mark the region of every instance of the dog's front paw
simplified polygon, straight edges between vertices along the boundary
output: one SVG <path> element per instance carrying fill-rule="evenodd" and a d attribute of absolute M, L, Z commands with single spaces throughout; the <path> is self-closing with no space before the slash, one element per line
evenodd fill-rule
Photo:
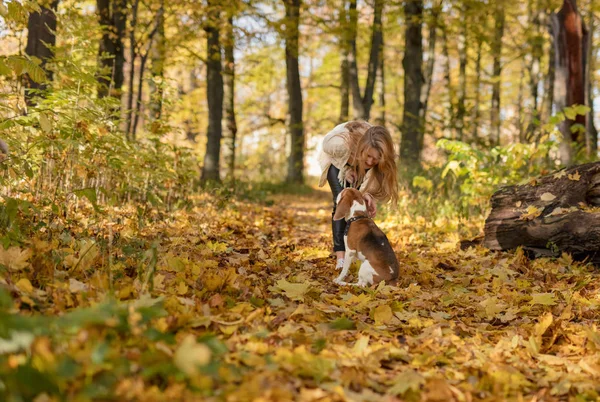
<path fill-rule="evenodd" d="M 336 270 L 341 270 L 343 268 L 344 264 L 344 259 L 338 259 L 335 267 Z"/>

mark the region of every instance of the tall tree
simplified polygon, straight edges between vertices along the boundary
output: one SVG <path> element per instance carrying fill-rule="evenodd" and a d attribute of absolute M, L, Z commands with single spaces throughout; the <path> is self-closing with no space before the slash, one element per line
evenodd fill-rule
<path fill-rule="evenodd" d="M 58 0 L 52 0 L 47 8 L 45 5 L 40 7 L 40 11 L 30 13 L 28 20 L 28 32 L 27 43 L 25 51 L 27 55 L 40 61 L 40 67 L 44 70 L 47 79 L 43 82 L 37 82 L 31 79 L 27 74 L 24 76 L 25 96 L 26 105 L 31 106 L 35 104 L 34 97 L 37 91 L 44 91 L 47 87 L 47 82 L 53 80 L 53 72 L 47 68 L 47 64 L 54 56 L 54 47 L 56 43 L 56 38 L 55 34 L 57 26 L 56 12 L 58 5 Z"/>
<path fill-rule="evenodd" d="M 287 181 L 293 183 L 304 183 L 304 147 L 305 143 L 303 121 L 303 101 L 299 70 L 299 33 L 301 0 L 283 0 L 285 8 L 285 49 L 288 102 L 288 110 L 287 123 L 291 138 L 291 150 L 288 161 L 288 168 Z"/>
<path fill-rule="evenodd" d="M 586 116 L 586 150 L 588 156 L 596 155 L 598 148 L 598 133 L 595 126 L 594 121 L 593 83 L 592 77 L 595 66 L 596 57 L 595 55 L 593 41 L 595 27 L 594 4 L 594 0 L 590 0 L 588 13 L 589 25 L 589 29 L 587 37 L 586 51 L 587 65 L 585 71 L 585 81 L 586 103 L 589 108 L 589 110 Z"/>
<path fill-rule="evenodd" d="M 386 113 L 385 106 L 386 108 L 385 91 L 385 72 L 384 45 L 382 39 L 382 45 L 380 49 L 379 64 L 378 72 L 379 84 L 379 101 L 380 111 L 379 116 L 375 119 L 375 123 L 382 126 L 386 126 Z"/>
<path fill-rule="evenodd" d="M 446 90 L 447 88 L 448 116 L 449 120 L 447 126 L 451 132 L 452 138 L 456 138 L 456 116 L 454 99 L 455 101 L 455 89 L 452 81 L 451 70 L 451 59 L 449 50 L 448 25 L 445 21 L 441 25 L 442 41 L 443 67 L 445 84 Z"/>
<path fill-rule="evenodd" d="M 201 177 L 201 182 L 214 181 L 220 181 L 220 155 L 222 131 L 223 104 L 224 92 L 222 69 L 221 46 L 219 30 L 221 13 L 219 0 L 208 0 L 208 17 L 204 27 L 207 35 L 207 89 L 208 115 L 207 144 L 203 167 Z"/>
<path fill-rule="evenodd" d="M 555 51 L 555 78 L 556 82 L 555 87 L 554 100 L 557 111 L 576 104 L 585 105 L 585 74 L 586 54 L 585 47 L 587 32 L 577 8 L 576 0 L 564 0 L 561 8 L 558 13 L 552 13 L 551 24 L 553 32 Z M 566 119 L 559 125 L 563 138 L 560 146 L 561 162 L 565 165 L 570 165 L 573 160 L 572 144 L 580 145 L 584 144 L 584 137 L 579 129 L 572 130 L 573 124 L 578 124 L 585 128 L 585 115 L 577 115 L 575 120 Z"/>
<path fill-rule="evenodd" d="M 539 98 L 538 90 L 541 77 L 541 61 L 543 54 L 544 37 L 542 35 L 542 20 L 544 13 L 541 0 L 529 0 L 528 5 L 528 16 L 530 31 L 528 38 L 529 51 L 526 57 L 528 76 L 529 74 L 529 89 L 531 101 L 532 102 L 529 115 L 526 134 L 530 140 L 536 127 L 535 119 L 539 119 L 540 115 L 538 98 Z"/>
<path fill-rule="evenodd" d="M 233 13 L 234 11 L 230 5 L 227 10 L 227 17 L 224 26 L 224 37 L 223 41 L 224 53 L 225 58 L 223 68 L 224 98 L 224 121 L 225 119 L 223 138 L 223 154 L 225 165 L 225 175 L 227 179 L 234 180 L 237 127 L 235 111 L 235 66 L 234 49 L 235 43 Z"/>
<path fill-rule="evenodd" d="M 460 30 L 458 38 L 459 70 L 458 93 L 456 112 L 456 138 L 461 141 L 463 140 L 463 133 L 465 125 L 466 103 L 467 75 L 466 77 L 467 59 L 467 47 L 468 41 L 467 36 L 468 4 L 463 1 L 461 10 L 462 18 L 460 22 Z"/>
<path fill-rule="evenodd" d="M 99 67 L 98 76 L 98 86 L 97 93 L 99 98 L 103 98 L 110 95 L 120 99 L 121 91 L 124 81 L 124 71 L 125 57 L 123 41 L 126 33 L 126 20 L 127 0 L 96 0 L 96 8 L 97 17 L 102 31 L 102 36 L 100 40 L 98 52 L 98 63 Z"/>
<path fill-rule="evenodd" d="M 406 25 L 405 36 L 405 50 L 403 59 L 404 77 L 404 105 L 402 129 L 402 136 L 400 150 L 400 160 L 410 168 L 419 167 L 420 155 L 423 145 L 424 136 L 420 113 L 421 104 L 420 100 L 423 83 L 422 65 L 423 61 L 422 29 L 423 9 L 423 0 L 415 1 L 405 1 L 404 8 Z"/>
<path fill-rule="evenodd" d="M 149 80 L 150 92 L 150 101 L 149 105 L 150 113 L 150 120 L 156 120 L 161 118 L 164 92 L 164 73 L 166 58 L 165 16 L 165 0 L 160 0 L 159 9 L 157 13 L 157 29 L 155 39 L 152 44 L 150 53 L 151 63 L 151 79 Z"/>
<path fill-rule="evenodd" d="M 352 35 L 350 31 L 351 28 L 348 19 L 349 13 L 346 7 L 347 1 L 343 0 L 340 15 L 339 23 L 341 31 L 339 36 L 340 36 L 341 63 L 340 67 L 341 71 L 340 92 L 341 101 L 340 114 L 338 121 L 340 123 L 347 121 L 349 117 L 350 80 L 349 63 L 351 40 Z"/>
<path fill-rule="evenodd" d="M 480 111 L 481 93 L 480 89 L 481 85 L 482 55 L 483 37 L 481 34 L 477 36 L 477 40 L 475 66 L 475 85 L 474 83 L 475 91 L 474 89 L 475 94 L 472 114 L 472 137 L 474 141 L 477 141 L 479 137 Z"/>
<path fill-rule="evenodd" d="M 381 48 L 383 43 L 382 24 L 382 16 L 384 4 L 384 0 L 375 0 L 374 5 L 374 13 L 371 40 L 371 44 L 366 85 L 365 84 L 364 94 L 361 94 L 358 73 L 357 52 L 356 39 L 358 28 L 358 20 L 356 0 L 350 0 L 349 15 L 350 26 L 349 30 L 350 34 L 349 61 L 350 84 L 352 96 L 352 101 L 354 112 L 354 118 L 359 119 L 368 120 L 370 116 L 370 112 L 373 102 L 373 98 Z"/>
<path fill-rule="evenodd" d="M 501 59 L 502 53 L 502 43 L 504 34 L 505 20 L 505 4 L 501 1 L 497 1 L 495 8 L 494 36 L 492 43 L 493 71 L 492 82 L 492 101 L 490 115 L 490 121 L 492 137 L 492 143 L 496 145 L 500 144 L 501 123 L 500 118 L 501 75 L 502 69 Z"/>
<path fill-rule="evenodd" d="M 428 29 L 429 27 L 427 57 L 424 80 L 424 88 L 421 95 L 421 116 L 420 114 L 421 121 L 426 122 L 428 106 L 433 79 L 433 76 L 435 64 L 435 53 L 437 38 L 437 31 L 439 24 L 439 15 L 441 11 L 442 0 L 437 3 L 433 5 L 430 11 L 430 15 L 428 19 Z"/>

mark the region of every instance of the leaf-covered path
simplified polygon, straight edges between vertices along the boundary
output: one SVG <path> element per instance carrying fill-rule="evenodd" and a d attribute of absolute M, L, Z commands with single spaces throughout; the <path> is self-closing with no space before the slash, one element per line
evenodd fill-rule
<path fill-rule="evenodd" d="M 528 260 L 520 253 L 490 253 L 482 249 L 458 250 L 443 235 L 437 240 L 423 231 L 424 218 L 390 216 L 380 223 L 394 246 L 402 267 L 400 286 L 363 289 L 333 285 L 335 260 L 330 255 L 330 196 L 322 191 L 307 195 L 277 195 L 267 203 L 252 203 L 208 196 L 201 197 L 192 211 L 174 213 L 140 229 L 126 216 L 112 215 L 113 223 L 103 221 L 62 227 L 63 235 L 50 240 L 35 240 L 30 247 L 5 250 L 1 261 L 7 268 L 1 279 L 10 290 L 21 319 L 49 319 L 52 324 L 38 329 L 33 321 L 23 324 L 15 318 L 0 333 L 5 338 L 0 369 L 10 387 L 11 369 L 28 366 L 55 385 L 45 395 L 61 394 L 84 399 L 146 400 L 311 401 L 342 400 L 371 401 L 392 400 L 458 401 L 535 400 L 595 400 L 600 392 L 600 334 L 596 327 L 599 303 L 597 277 L 592 268 L 572 262 L 567 255 L 557 260 Z M 62 249 L 61 260 L 54 259 L 52 277 L 40 280 L 40 268 L 51 269 L 44 257 L 52 247 Z M 19 345 L 14 329 L 30 332 L 36 336 Z M 109 247 L 100 247 L 103 232 L 115 238 Z M 136 244 L 155 245 L 136 255 Z M 120 302 L 106 304 L 111 294 Z M 9 252 L 21 259 L 7 261 Z"/>

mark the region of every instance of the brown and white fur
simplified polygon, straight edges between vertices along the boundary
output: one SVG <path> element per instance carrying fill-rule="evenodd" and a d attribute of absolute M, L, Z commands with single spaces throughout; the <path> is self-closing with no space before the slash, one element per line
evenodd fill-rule
<path fill-rule="evenodd" d="M 399 274 L 399 264 L 395 254 L 386 236 L 368 216 L 366 204 L 361 193 L 353 188 L 346 188 L 338 196 L 336 202 L 337 206 L 333 220 L 360 218 L 349 223 L 344 240 L 346 250 L 342 272 L 333 282 L 342 285 L 349 284 L 343 281 L 346 276 L 353 261 L 357 258 L 362 262 L 358 274 L 357 286 L 367 286 L 373 284 L 377 284 L 383 280 L 388 284 L 395 285 Z"/>

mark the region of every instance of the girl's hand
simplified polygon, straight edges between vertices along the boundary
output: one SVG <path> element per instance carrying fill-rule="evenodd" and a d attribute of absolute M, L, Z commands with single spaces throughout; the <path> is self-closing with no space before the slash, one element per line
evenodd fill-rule
<path fill-rule="evenodd" d="M 367 212 L 369 216 L 369 217 L 374 218 L 376 215 L 377 210 L 376 201 L 370 194 L 366 193 L 363 196 L 364 199 L 367 207 Z"/>
<path fill-rule="evenodd" d="M 351 169 L 347 169 L 345 175 L 345 180 L 349 183 L 353 185 L 357 178 L 357 174 L 356 173 L 353 169 L 349 168 Z"/>

